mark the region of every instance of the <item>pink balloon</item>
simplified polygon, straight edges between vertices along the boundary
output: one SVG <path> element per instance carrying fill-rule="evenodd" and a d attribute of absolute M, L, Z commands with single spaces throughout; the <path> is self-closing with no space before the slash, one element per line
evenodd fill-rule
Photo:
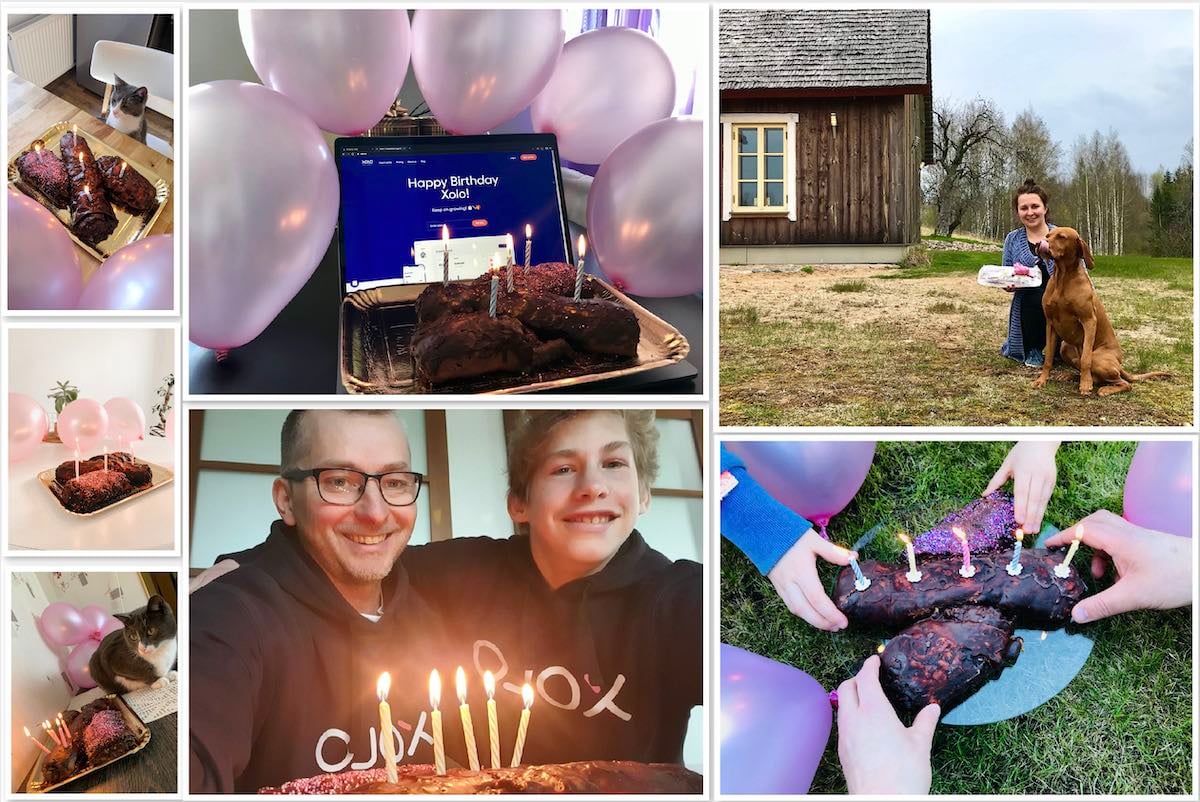
<path fill-rule="evenodd" d="M 96 687 L 97 683 L 91 676 L 89 663 L 93 655 L 99 647 L 99 643 L 95 640 L 87 639 L 74 648 L 67 657 L 66 664 L 67 676 L 78 689 L 83 690 Z"/>
<path fill-rule="evenodd" d="M 482 134 L 514 117 L 535 98 L 551 78 L 563 49 L 565 34 L 561 9 L 421 9 L 414 13 L 412 63 L 423 96 L 440 125 L 457 134 Z"/>
<path fill-rule="evenodd" d="M 175 439 L 176 430 L 175 415 L 175 409 L 173 408 L 168 411 L 168 413 L 166 417 L 165 432 L 164 432 L 167 439 L 173 442 Z"/>
<path fill-rule="evenodd" d="M 146 427 L 144 414 L 140 405 L 130 399 L 122 397 L 115 397 L 105 402 L 104 406 L 109 418 L 109 436 L 122 446 L 126 446 L 135 441 L 144 439 Z"/>
<path fill-rule="evenodd" d="M 78 644 L 89 636 L 89 628 L 80 610 L 73 605 L 63 602 L 54 602 L 45 608 L 39 620 L 39 627 L 44 638 L 50 645 L 62 647 Z"/>
<path fill-rule="evenodd" d="M 78 306 L 81 309 L 126 310 L 171 310 L 174 305 L 174 268 L 173 237 L 169 235 L 155 235 L 126 245 L 113 254 L 92 274 L 83 290 Z"/>
<path fill-rule="evenodd" d="M 110 627 L 112 621 L 116 620 L 105 609 L 95 605 L 90 605 L 81 609 L 81 615 L 89 631 L 87 637 L 98 643 L 104 639 L 106 627 Z M 117 620 L 118 628 L 122 626 Z"/>
<path fill-rule="evenodd" d="M 191 341 L 205 348 L 226 349 L 241 346 L 258 336 L 304 285 L 326 252 L 337 221 L 339 203 L 337 174 L 331 153 L 319 128 L 284 96 L 260 85 L 235 81 L 221 81 L 193 86 L 189 91 L 189 154 L 191 175 L 197 178 L 189 182 L 189 300 Z"/>
<path fill-rule="evenodd" d="M 44 207 L 25 195 L 10 188 L 8 192 L 8 308 L 14 310 L 75 309 L 82 289 L 82 275 L 74 245 L 62 223 Z"/>
<path fill-rule="evenodd" d="M 405 79 L 410 57 L 410 25 L 406 10 L 287 10 L 241 9 L 238 16 L 242 41 L 246 54 L 263 84 L 286 96 L 323 130 L 340 134 L 359 134 L 379 122 L 394 102 Z"/>
<path fill-rule="evenodd" d="M 92 399 L 81 398 L 67 404 L 59 415 L 57 421 L 57 432 L 64 445 L 71 449 L 75 449 L 84 454 L 100 447 L 103 443 L 108 431 L 109 422 L 108 413 L 100 403 Z"/>
<path fill-rule="evenodd" d="M 703 289 L 703 144 L 702 121 L 694 119 L 667 119 L 652 123 L 620 144 L 602 164 L 589 191 L 587 212 L 588 236 L 603 272 L 617 287 L 636 295 L 655 297 L 673 297 L 699 292 Z"/>
<path fill-rule="evenodd" d="M 116 618 L 110 615 L 103 625 L 100 630 L 100 640 L 102 641 L 107 635 L 124 628 L 124 624 Z"/>
<path fill-rule="evenodd" d="M 587 164 L 600 164 L 624 140 L 650 123 L 667 117 L 673 108 L 675 95 L 675 76 L 670 60 L 660 45 L 643 32 L 625 28 L 603 28 L 588 32 L 567 42 L 552 77 L 532 104 L 531 113 L 535 131 L 555 133 L 562 158 Z"/>
<path fill-rule="evenodd" d="M 1124 517 L 1132 523 L 1142 527 L 1186 537 L 1193 537 L 1196 505 L 1192 481 L 1192 443 L 1185 441 L 1146 441 L 1138 445 L 1128 472 L 1124 490 Z"/>
<path fill-rule="evenodd" d="M 827 526 L 830 518 L 846 507 L 863 483 L 873 460 L 875 444 L 869 441 L 800 441 L 772 442 L 727 441 L 724 445 L 744 460 L 750 475 L 776 499 L 821 528 Z"/>
<path fill-rule="evenodd" d="M 8 430 L 9 458 L 10 464 L 30 457 L 40 445 L 48 429 L 48 423 L 46 414 L 42 407 L 31 397 L 18 393 L 9 393 L 9 417 Z"/>

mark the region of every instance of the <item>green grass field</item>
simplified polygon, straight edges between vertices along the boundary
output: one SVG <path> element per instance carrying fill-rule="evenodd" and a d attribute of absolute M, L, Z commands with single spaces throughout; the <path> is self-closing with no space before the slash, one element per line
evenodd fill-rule
<path fill-rule="evenodd" d="M 1078 372 L 1058 362 L 1047 385 L 1039 391 L 1030 386 L 1035 373 L 999 355 L 1006 330 L 1011 297 L 1000 290 L 979 287 L 973 277 L 981 265 L 999 262 L 999 253 L 933 250 L 929 266 L 909 268 L 859 267 L 791 267 L 769 272 L 727 268 L 721 270 L 720 349 L 720 422 L 724 425 L 1017 425 L 1104 426 L 1191 425 L 1193 404 L 1193 271 L 1191 259 L 1126 256 L 1098 256 L 1093 278 L 1120 340 L 1131 372 L 1169 370 L 1171 379 L 1135 383 L 1134 390 L 1106 398 L 1078 395 Z"/>
<path fill-rule="evenodd" d="M 1183 609 L 1129 613 L 1086 626 L 1096 646 L 1080 673 L 1053 699 L 1025 715 L 991 725 L 967 727 L 939 726 L 933 745 L 933 794 L 1192 794 L 1192 609 Z M 883 533 L 864 550 L 865 558 L 900 561 L 903 551 L 892 532 L 922 532 L 981 493 L 1011 443 L 879 442 L 871 471 L 857 496 L 829 527 L 831 540 L 848 546 L 876 524 L 884 524 Z M 877 645 L 879 637 L 855 632 L 825 633 L 790 614 L 766 578 L 732 544 L 721 540 L 721 641 L 800 667 L 830 690 L 840 684 Z M 1062 529 L 1101 507 L 1121 512 L 1124 480 L 1137 443 L 1125 442 L 1064 443 L 1058 454 L 1058 480 L 1045 521 Z M 813 793 L 847 793 L 836 753 L 836 725 L 811 789 Z M 837 567 L 821 563 L 824 586 L 831 589 Z M 1077 566 L 1089 566 L 1092 552 L 1085 546 L 1075 558 Z M 1096 591 L 1112 582 L 1108 577 L 1093 584 Z"/>

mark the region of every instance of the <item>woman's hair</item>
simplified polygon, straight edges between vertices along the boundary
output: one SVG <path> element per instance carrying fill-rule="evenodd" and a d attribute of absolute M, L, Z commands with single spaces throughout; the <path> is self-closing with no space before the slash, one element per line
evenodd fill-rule
<path fill-rule="evenodd" d="M 1014 212 L 1017 210 L 1019 197 L 1026 194 L 1034 194 L 1038 195 L 1042 202 L 1044 207 L 1048 207 L 1048 195 L 1045 190 L 1038 185 L 1032 178 L 1027 178 L 1016 190 L 1013 196 L 1012 200 Z"/>
<path fill-rule="evenodd" d="M 507 454 L 509 493 L 518 498 L 527 499 L 539 449 L 555 426 L 577 417 L 592 414 L 613 414 L 621 417 L 628 435 L 641 490 L 647 493 L 658 473 L 657 448 L 659 433 L 655 425 L 655 411 L 649 410 L 593 409 L 526 411 L 522 413 L 509 434 Z"/>

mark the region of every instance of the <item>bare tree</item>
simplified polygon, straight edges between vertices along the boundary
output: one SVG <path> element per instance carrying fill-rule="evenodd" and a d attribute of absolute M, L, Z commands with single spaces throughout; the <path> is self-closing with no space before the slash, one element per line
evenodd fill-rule
<path fill-rule="evenodd" d="M 935 234 L 948 237 L 961 225 L 973 201 L 977 200 L 995 168 L 995 160 L 985 153 L 989 146 L 1004 148 L 1007 133 L 1002 115 L 989 99 L 977 98 L 964 105 L 953 104 L 943 99 L 934 103 L 934 164 L 926 178 L 926 198 L 936 211 Z"/>

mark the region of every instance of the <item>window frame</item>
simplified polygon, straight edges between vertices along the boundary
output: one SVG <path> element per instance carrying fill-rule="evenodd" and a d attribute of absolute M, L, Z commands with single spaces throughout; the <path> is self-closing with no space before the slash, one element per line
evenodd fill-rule
<path fill-rule="evenodd" d="M 720 115 L 724 155 L 722 167 L 722 221 L 728 221 L 734 216 L 786 216 L 791 221 L 796 221 L 796 190 L 795 133 L 799 113 L 731 113 Z M 734 160 L 739 156 L 737 138 L 738 130 L 745 128 L 755 128 L 759 131 L 760 147 L 756 154 L 758 158 L 758 174 L 756 181 L 761 191 L 760 196 L 765 198 L 765 163 L 766 145 L 764 128 L 784 128 L 783 177 L 785 203 L 781 206 L 742 206 L 739 202 L 739 175 L 734 166 Z"/>

